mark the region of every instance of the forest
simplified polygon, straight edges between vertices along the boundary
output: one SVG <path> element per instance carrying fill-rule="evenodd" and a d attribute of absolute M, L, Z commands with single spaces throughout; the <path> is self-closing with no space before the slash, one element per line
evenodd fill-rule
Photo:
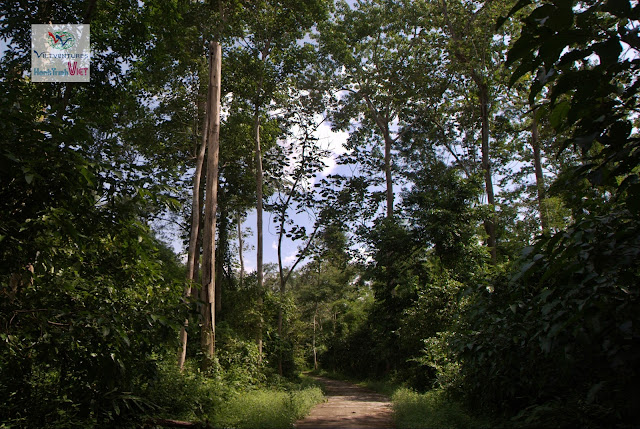
<path fill-rule="evenodd" d="M 640 4 L 637 0 L 48 0 L 19 0 L 0 3 L 0 428 L 151 428 L 176 419 L 198 427 L 289 427 L 323 397 L 308 375 L 308 371 L 396 386 L 396 427 L 637 428 L 640 422 Z M 90 24 L 91 64 L 89 83 L 32 82 L 31 24 Z M 427 398 L 437 398 L 432 408 L 452 410 L 451 421 L 434 424 L 417 417 L 401 419 L 402 401 L 414 401 L 424 413 Z"/>

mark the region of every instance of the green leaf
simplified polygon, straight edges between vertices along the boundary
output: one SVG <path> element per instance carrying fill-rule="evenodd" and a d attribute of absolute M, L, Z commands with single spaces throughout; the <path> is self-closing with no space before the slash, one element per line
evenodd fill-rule
<path fill-rule="evenodd" d="M 90 186 L 94 186 L 94 175 L 84 166 L 82 166 L 79 170 L 81 174 L 85 179 Z"/>
<path fill-rule="evenodd" d="M 637 215 L 640 211 L 640 183 L 634 183 L 636 184 L 629 185 L 627 191 L 626 205 L 629 210 Z"/>
<path fill-rule="evenodd" d="M 600 59 L 600 62 L 603 66 L 608 67 L 612 65 L 617 63 L 621 53 L 622 53 L 622 47 L 619 40 L 616 38 L 611 38 L 603 42 L 593 45 L 594 52 L 597 54 Z"/>
<path fill-rule="evenodd" d="M 603 8 L 603 10 L 611 13 L 617 16 L 628 16 L 631 11 L 631 2 L 628 0 L 607 0 Z"/>
<path fill-rule="evenodd" d="M 591 387 L 587 395 L 586 401 L 589 405 L 591 402 L 592 404 L 595 399 L 596 395 L 601 389 L 604 385 L 605 383 L 606 382 L 602 381 Z"/>

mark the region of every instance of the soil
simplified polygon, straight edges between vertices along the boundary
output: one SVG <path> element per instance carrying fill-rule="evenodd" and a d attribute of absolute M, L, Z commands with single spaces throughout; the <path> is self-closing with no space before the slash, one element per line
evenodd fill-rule
<path fill-rule="evenodd" d="M 320 404 L 313 408 L 310 414 L 305 418 L 296 422 L 295 428 L 299 429 L 318 428 L 338 428 L 342 429 L 367 428 L 394 428 L 393 415 L 390 399 L 383 395 L 347 382 L 320 377 L 313 377 L 325 386 L 325 392 L 328 398 L 327 402 Z"/>

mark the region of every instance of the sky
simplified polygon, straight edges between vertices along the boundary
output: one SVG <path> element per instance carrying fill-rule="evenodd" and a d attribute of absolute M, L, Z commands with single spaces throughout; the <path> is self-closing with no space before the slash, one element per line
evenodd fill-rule
<path fill-rule="evenodd" d="M 326 166 L 321 175 L 321 179 L 337 170 L 336 157 L 345 152 L 344 145 L 348 137 L 348 132 L 333 132 L 325 121 L 318 129 L 315 134 L 320 144 L 331 152 L 331 156 L 325 159 Z M 263 215 L 263 221 L 264 263 L 277 263 L 277 237 L 276 230 L 271 214 L 265 211 Z M 246 245 L 250 248 L 243 253 L 245 271 L 256 271 L 256 254 L 257 238 L 255 234 L 257 227 L 256 210 L 252 210 L 243 224 L 243 229 L 251 229 L 251 234 L 246 240 Z M 283 244 L 283 266 L 289 266 L 295 263 L 297 248 L 304 243 L 298 242 L 294 243 L 285 237 Z M 312 227 L 313 221 L 304 213 L 293 217 L 296 224 L 306 226 L 308 231 Z"/>

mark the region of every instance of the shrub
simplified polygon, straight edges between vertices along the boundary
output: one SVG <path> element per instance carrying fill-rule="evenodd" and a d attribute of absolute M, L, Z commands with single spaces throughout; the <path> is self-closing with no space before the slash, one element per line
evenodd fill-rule
<path fill-rule="evenodd" d="M 441 429 L 448 428 L 473 428 L 488 427 L 485 423 L 469 415 L 459 403 L 450 400 L 443 390 L 433 390 L 426 393 L 420 394 L 406 388 L 399 388 L 392 397 L 396 424 L 399 429 L 410 428 L 437 428 Z"/>
<path fill-rule="evenodd" d="M 264 428 L 284 428 L 291 427 L 295 421 L 305 416 L 314 405 L 322 401 L 323 395 L 321 389 L 317 387 L 311 387 L 303 390 L 291 391 L 258 390 L 245 392 L 232 398 L 216 411 L 214 421 L 215 427 L 226 427 L 255 429 Z"/>
<path fill-rule="evenodd" d="M 478 293 L 467 315 L 471 329 L 457 340 L 462 362 L 465 391 L 478 407 L 485 409 L 491 407 L 510 416 L 525 426 L 584 427 L 629 424 L 638 420 L 638 392 L 640 353 L 637 340 L 639 320 L 638 262 L 640 255 L 639 223 L 623 212 L 602 216 L 589 216 L 579 221 L 571 228 L 540 240 L 523 259 L 521 269 L 508 281 L 496 281 L 494 293 Z"/>

